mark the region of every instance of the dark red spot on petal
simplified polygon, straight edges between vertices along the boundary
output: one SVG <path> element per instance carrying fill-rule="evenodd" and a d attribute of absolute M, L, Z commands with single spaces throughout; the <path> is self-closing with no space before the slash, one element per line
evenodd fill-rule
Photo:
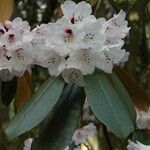
<path fill-rule="evenodd" d="M 71 19 L 71 23 L 74 24 L 75 22 L 75 18 L 73 16 Z"/>
<path fill-rule="evenodd" d="M 65 32 L 66 33 L 70 35 L 74 34 L 73 33 L 71 29 L 66 29 Z"/>
<path fill-rule="evenodd" d="M 15 37 L 15 35 L 13 34 L 9 34 L 9 36 L 8 37 L 10 42 L 13 42 Z"/>
<path fill-rule="evenodd" d="M 7 60 L 10 60 L 11 58 L 11 56 L 8 56 L 6 55 Z"/>

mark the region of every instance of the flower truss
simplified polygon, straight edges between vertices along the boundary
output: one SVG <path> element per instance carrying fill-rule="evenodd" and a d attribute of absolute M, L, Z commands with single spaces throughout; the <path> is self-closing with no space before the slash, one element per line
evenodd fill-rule
<path fill-rule="evenodd" d="M 75 83 L 83 87 L 83 76 L 85 75 L 92 74 L 96 68 L 97 68 L 107 73 L 111 73 L 114 65 L 118 65 L 127 61 L 129 56 L 129 52 L 121 48 L 124 44 L 123 38 L 124 39 L 128 33 L 130 28 L 127 27 L 127 22 L 125 19 L 126 14 L 122 10 L 116 15 L 114 17 L 107 21 L 103 18 L 96 19 L 92 14 L 92 9 L 90 5 L 84 1 L 77 4 L 72 1 L 67 0 L 61 6 L 63 16 L 54 23 L 43 24 L 30 31 L 30 25 L 25 21 L 23 21 L 19 18 L 14 19 L 12 22 L 8 21 L 0 25 L 0 67 L 2 79 L 6 80 L 10 80 L 13 76 L 20 76 L 26 69 L 30 69 L 31 65 L 37 64 L 43 67 L 48 68 L 50 75 L 57 76 L 61 75 L 67 83 Z"/>

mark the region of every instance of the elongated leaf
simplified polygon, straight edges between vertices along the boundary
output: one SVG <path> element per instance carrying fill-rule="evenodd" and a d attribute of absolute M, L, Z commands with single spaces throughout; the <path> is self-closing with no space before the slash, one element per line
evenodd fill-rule
<path fill-rule="evenodd" d="M 88 101 L 91 108 L 96 117 L 103 123 L 113 132 L 121 138 L 126 138 L 129 134 L 131 132 L 134 130 L 133 125 L 133 123 L 125 106 L 124 105 L 124 104 L 119 97 L 112 86 L 112 85 L 108 80 L 108 79 L 103 72 L 98 72 L 100 73 L 96 73 L 90 76 L 85 77 L 85 89 Z"/>
<path fill-rule="evenodd" d="M 84 89 L 80 87 L 74 86 L 76 85 L 69 86 L 71 85 L 67 85 L 64 90 L 58 103 L 54 109 L 50 112 L 48 117 L 47 117 L 42 126 L 39 134 L 39 138 L 35 140 L 34 141 L 32 145 L 32 150 L 64 150 L 65 148 L 69 143 L 79 120 L 79 118 L 81 114 L 81 110 L 83 106 L 83 103 L 85 98 Z"/>
<path fill-rule="evenodd" d="M 16 110 L 20 109 L 29 99 L 32 95 L 33 91 L 31 78 L 29 72 L 26 71 L 23 76 L 22 76 L 18 78 L 17 89 L 15 96 L 15 100 L 14 103 Z"/>
<path fill-rule="evenodd" d="M 146 93 L 143 88 L 141 88 L 139 84 L 125 71 L 121 68 L 120 67 L 116 67 L 114 70 L 115 73 L 123 83 L 129 94 L 132 99 L 133 102 L 135 106 L 141 110 L 146 111 L 148 111 L 150 104 L 150 99 Z"/>
<path fill-rule="evenodd" d="M 57 102 L 60 96 L 64 86 L 64 83 L 62 79 L 58 78 L 54 78 L 52 79 L 48 79 L 43 85 L 33 96 L 22 108 L 10 122 L 8 126 L 5 131 L 9 139 L 15 138 L 16 137 L 29 130 L 41 122 L 48 114 L 53 108 Z"/>
<path fill-rule="evenodd" d="M 136 130 L 138 131 L 134 131 L 130 138 L 130 140 L 135 142 L 138 141 L 144 144 L 149 145 L 150 144 L 150 140 L 148 135 L 147 134 L 145 130 Z"/>
<path fill-rule="evenodd" d="M 130 116 L 134 124 L 136 123 L 136 113 L 134 107 L 134 106 L 130 97 L 124 86 L 117 76 L 113 73 L 112 76 L 113 81 L 115 88 L 115 89 L 120 97 L 120 98 L 126 107 L 126 109 L 127 109 Z"/>
<path fill-rule="evenodd" d="M 4 105 L 9 106 L 12 101 L 14 98 L 16 93 L 17 85 L 17 78 L 15 77 L 10 81 L 8 81 L 2 82 L 1 88 L 1 92 L 0 95 L 1 93 L 1 98 Z"/>
<path fill-rule="evenodd" d="M 13 0 L 0 0 L 0 22 L 2 22 L 8 19 L 10 19 L 11 16 L 13 11 Z"/>

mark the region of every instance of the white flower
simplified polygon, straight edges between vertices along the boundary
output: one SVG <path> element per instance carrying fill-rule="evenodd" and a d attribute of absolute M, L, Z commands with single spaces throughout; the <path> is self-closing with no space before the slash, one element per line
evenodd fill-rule
<path fill-rule="evenodd" d="M 83 127 L 83 130 L 86 132 L 87 136 L 93 136 L 96 132 L 96 127 L 93 123 L 89 123 L 89 124 Z"/>
<path fill-rule="evenodd" d="M 49 49 L 47 48 L 45 42 L 46 44 L 45 40 L 46 42 L 46 34 L 48 29 L 49 29 L 46 24 L 41 24 L 43 25 L 38 26 L 30 32 L 32 33 L 30 35 L 29 33 L 27 37 L 29 40 L 28 44 L 24 45 L 25 48 L 31 55 L 34 60 L 34 64 L 40 64 L 40 62 L 44 60 L 46 56 L 46 54 Z"/>
<path fill-rule="evenodd" d="M 64 15 L 63 17 L 67 19 L 69 23 L 74 24 L 80 23 L 84 21 L 86 22 L 88 20 L 89 22 L 92 18 L 92 20 L 96 20 L 96 18 L 95 17 L 91 15 L 92 11 L 91 5 L 87 3 L 84 1 L 80 2 L 77 4 L 72 1 L 67 0 L 67 2 L 66 0 L 62 6 L 61 4 L 62 11 Z"/>
<path fill-rule="evenodd" d="M 21 73 L 22 72 L 23 72 L 31 65 L 33 60 L 32 59 L 29 54 L 29 52 L 28 54 L 25 50 L 21 49 L 18 49 L 12 52 L 11 53 L 11 57 L 10 55 L 11 59 L 10 57 L 10 62 L 14 70 L 15 70 Z"/>
<path fill-rule="evenodd" d="M 80 129 L 75 130 L 74 134 L 73 135 L 72 139 L 75 143 L 75 145 L 79 145 L 86 142 L 86 137 L 87 139 L 86 133 L 82 128 Z"/>
<path fill-rule="evenodd" d="M 75 131 L 73 135 L 72 140 L 76 143 L 74 144 L 79 145 L 85 143 L 87 138 L 94 135 L 96 131 L 96 128 L 94 124 L 93 123 L 89 123 L 89 124 L 79 129 L 75 130 Z"/>
<path fill-rule="evenodd" d="M 129 33 L 129 29 L 131 29 L 127 27 L 128 23 L 125 19 L 126 15 L 126 13 L 125 12 L 121 10 L 119 13 L 120 14 L 114 15 L 114 17 L 107 21 L 105 25 L 104 24 L 105 31 L 104 29 L 106 36 L 106 40 L 105 44 L 107 45 L 111 45 L 116 44 L 123 43 L 122 39 Z"/>
<path fill-rule="evenodd" d="M 49 29 L 46 41 L 46 46 L 50 48 L 55 49 L 58 54 L 59 52 L 59 55 L 63 56 L 68 55 L 71 50 L 72 50 L 75 45 L 75 41 L 74 43 L 76 37 L 77 29 L 78 28 L 69 27 L 69 25 L 65 22 L 61 23 L 52 23 L 48 24 Z"/>
<path fill-rule="evenodd" d="M 47 56 L 46 55 L 43 62 L 41 59 L 40 65 L 44 67 L 48 68 L 50 75 L 58 76 L 60 73 L 60 71 L 58 69 L 59 65 L 63 62 L 63 57 L 62 57 L 59 55 L 54 51 L 48 51 Z"/>
<path fill-rule="evenodd" d="M 150 129 L 150 107 L 148 111 L 149 112 L 146 112 L 142 111 L 137 108 L 135 108 L 137 116 L 136 123 L 137 123 L 137 127 L 140 129 Z"/>
<path fill-rule="evenodd" d="M 12 21 L 11 28 L 18 31 L 21 35 L 25 34 L 25 33 L 30 31 L 31 27 L 30 27 L 28 22 L 26 21 L 24 21 L 20 18 L 18 17 L 16 18 Z"/>
<path fill-rule="evenodd" d="M 93 60 L 94 62 L 94 58 L 90 49 L 81 49 L 73 52 L 72 53 L 69 59 L 67 60 L 65 68 L 67 69 L 70 68 L 74 68 L 80 70 L 84 75 L 91 74 L 92 74 L 95 68 L 94 64 Z"/>
<path fill-rule="evenodd" d="M 65 1 L 63 5 L 61 5 L 62 11 L 64 16 L 55 23 L 49 23 L 47 26 L 47 30 L 45 38 L 46 38 L 45 43 L 46 46 L 49 51 L 49 55 L 47 52 L 47 56 L 51 57 L 51 50 L 55 51 L 59 56 L 65 59 L 65 61 L 59 61 L 54 70 L 59 73 L 57 75 L 61 73 L 64 79 L 67 83 L 75 83 L 83 86 L 83 75 L 92 74 L 96 68 L 104 71 L 108 73 L 111 73 L 114 65 L 117 65 L 128 60 L 129 53 L 122 49 L 124 43 L 122 39 L 125 37 L 129 30 L 127 26 L 127 21 L 125 21 L 125 12 L 121 11 L 118 15 L 116 15 L 111 19 L 107 21 L 103 18 L 97 19 L 91 15 L 92 10 L 90 5 L 84 1 L 77 4 L 71 1 Z M 50 66 L 49 70 L 50 74 L 54 74 L 52 70 Z M 46 63 L 48 60 L 46 58 Z"/>
<path fill-rule="evenodd" d="M 31 146 L 33 139 L 34 138 L 30 138 L 24 141 L 24 146 L 23 150 L 31 150 Z"/>
<path fill-rule="evenodd" d="M 2 35 L 0 38 L 0 69 L 3 70 L 8 70 L 8 71 L 11 75 L 12 76 L 19 76 L 23 74 L 26 69 L 30 68 L 31 65 L 33 61 L 33 59 L 28 51 L 27 52 L 29 41 L 30 43 L 30 39 L 29 37 L 31 36 L 30 27 L 27 21 L 23 21 L 21 18 L 17 18 L 12 21 L 5 21 L 4 25 L 5 25 L 6 30 L 3 30 L 5 29 L 1 27 L 0 26 Z"/>
<path fill-rule="evenodd" d="M 76 45 L 77 50 L 79 48 L 86 48 L 99 47 L 97 46 L 101 47 L 102 43 L 103 45 L 105 41 L 105 37 L 100 31 L 100 30 L 105 21 L 105 19 L 102 18 L 98 19 L 94 22 L 89 24 L 88 23 L 85 25 L 78 31 L 76 36 L 77 36 L 76 40 L 78 41 L 75 41 L 77 46 Z"/>
<path fill-rule="evenodd" d="M 126 50 L 120 48 L 123 46 L 120 44 L 119 45 L 115 45 L 110 47 L 107 49 L 107 47 L 104 51 L 104 55 L 106 56 L 108 62 L 114 64 L 118 64 L 122 62 L 126 62 L 128 60 L 129 56 L 129 52 L 126 52 Z"/>
<path fill-rule="evenodd" d="M 46 45 L 51 48 L 56 49 L 57 52 L 61 55 L 67 55 L 73 51 L 75 51 L 82 48 L 88 48 L 95 47 L 100 45 L 105 42 L 105 38 L 100 32 L 100 28 L 101 28 L 104 21 L 104 19 L 98 19 L 98 20 L 90 24 L 87 24 L 82 27 L 83 28 L 78 28 L 75 26 L 70 26 L 66 20 L 64 22 L 60 22 L 52 23 L 48 24 L 49 30 L 46 39 Z"/>
<path fill-rule="evenodd" d="M 1 46 L 5 46 L 7 50 L 12 51 L 17 49 L 22 48 L 22 45 L 27 44 L 29 42 L 28 38 L 26 38 L 30 32 L 30 27 L 27 21 L 23 21 L 21 18 L 18 18 L 14 19 L 11 23 L 11 24 L 7 30 L 8 30 L 1 39 L 0 44 Z"/>
<path fill-rule="evenodd" d="M 62 11 L 64 15 L 54 23 L 43 24 L 37 27 L 31 31 L 29 25 L 27 21 L 23 21 L 21 18 L 17 18 L 12 21 L 5 21 L 4 26 L 0 23 L 0 70 L 7 69 L 12 74 L 19 76 L 24 73 L 25 70 L 31 67 L 32 64 L 37 64 L 43 67 L 48 68 L 50 75 L 58 76 L 58 75 L 62 74 L 62 76 L 67 83 L 75 83 L 81 86 L 84 86 L 83 76 L 88 74 L 92 74 L 96 68 L 105 71 L 103 72 L 111 73 L 114 65 L 118 65 L 123 62 L 128 61 L 129 53 L 125 51 L 122 47 L 124 43 L 123 39 L 129 31 L 128 24 L 125 20 L 125 12 L 121 11 L 111 19 L 107 21 L 103 18 L 96 19 L 92 14 L 92 9 L 90 5 L 84 1 L 80 2 L 77 4 L 72 1 L 66 0 L 62 6 L 61 4 Z"/>
<path fill-rule="evenodd" d="M 150 150 L 150 146 L 145 145 L 137 141 L 136 143 L 133 142 L 129 140 L 129 143 L 127 147 L 128 150 Z"/>

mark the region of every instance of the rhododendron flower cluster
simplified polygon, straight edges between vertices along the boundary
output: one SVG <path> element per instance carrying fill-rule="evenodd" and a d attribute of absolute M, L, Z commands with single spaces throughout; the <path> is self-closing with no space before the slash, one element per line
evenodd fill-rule
<path fill-rule="evenodd" d="M 1 77 L 5 80 L 7 76 L 9 80 L 14 76 L 20 76 L 26 69 L 30 69 L 31 65 L 37 64 L 43 67 L 48 68 L 50 75 L 57 76 L 61 75 L 67 83 L 75 83 L 82 86 L 83 84 L 83 76 L 85 75 L 92 74 L 96 68 L 97 68 L 107 73 L 111 73 L 114 65 L 117 65 L 128 60 L 129 53 L 125 51 L 122 47 L 124 44 L 123 38 L 125 38 L 129 31 L 125 17 L 126 16 L 125 12 L 121 10 L 118 15 L 114 15 L 114 17 L 107 21 L 103 18 L 96 19 L 92 14 L 92 9 L 90 5 L 84 1 L 77 4 L 72 1 L 67 0 L 61 6 L 63 16 L 54 23 L 43 24 L 31 30 L 27 21 L 23 21 L 19 18 L 14 19 L 12 22 L 8 21 L 5 22 L 4 25 L 0 24 L 0 63 Z"/>

